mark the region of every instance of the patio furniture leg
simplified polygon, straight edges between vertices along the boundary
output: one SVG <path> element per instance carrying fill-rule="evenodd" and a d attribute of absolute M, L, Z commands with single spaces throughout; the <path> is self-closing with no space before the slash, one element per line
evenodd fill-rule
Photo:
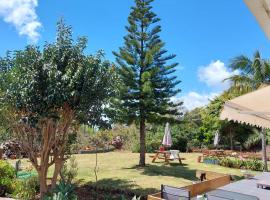
<path fill-rule="evenodd" d="M 153 158 L 152 161 L 153 164 L 158 157 L 159 155 L 158 151 Z"/>
<path fill-rule="evenodd" d="M 169 164 L 169 161 L 167 153 L 164 153 L 165 161 L 166 164 Z"/>
<path fill-rule="evenodd" d="M 178 154 L 179 163 L 182 165 L 182 163 L 180 155 Z"/>

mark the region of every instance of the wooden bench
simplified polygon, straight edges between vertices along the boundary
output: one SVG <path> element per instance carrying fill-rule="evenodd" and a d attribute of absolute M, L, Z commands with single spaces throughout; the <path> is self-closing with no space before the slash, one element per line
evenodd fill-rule
<path fill-rule="evenodd" d="M 207 180 L 192 184 L 181 188 L 185 189 L 190 192 L 190 194 L 192 198 L 218 188 L 226 185 L 230 183 L 231 181 L 231 177 L 230 175 L 213 172 L 207 171 L 196 171 L 196 177 L 200 179 L 202 174 L 204 174 L 206 179 Z M 161 195 L 161 193 L 158 193 L 154 194 L 148 195 L 148 200 L 162 200 Z"/>

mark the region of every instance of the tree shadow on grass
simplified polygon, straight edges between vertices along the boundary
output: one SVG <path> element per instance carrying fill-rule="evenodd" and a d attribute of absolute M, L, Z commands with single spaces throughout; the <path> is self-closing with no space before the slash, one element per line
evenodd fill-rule
<path fill-rule="evenodd" d="M 196 170 L 190 169 L 186 167 L 188 165 L 181 165 L 174 163 L 173 163 L 169 165 L 160 165 L 150 164 L 143 168 L 136 166 L 136 165 L 132 167 L 128 168 L 123 168 L 124 170 L 127 169 L 135 169 L 142 172 L 141 173 L 141 174 L 151 176 L 169 176 L 177 178 L 183 178 L 192 181 L 198 180 L 196 177 Z"/>
<path fill-rule="evenodd" d="M 102 179 L 97 182 L 88 182 L 82 185 L 79 185 L 76 190 L 79 198 L 80 200 L 93 199 L 97 199 L 97 193 L 98 195 L 98 199 L 106 199 L 110 197 L 109 199 L 122 199 L 122 197 L 125 197 L 126 199 L 130 199 L 135 196 L 139 196 L 143 197 L 140 199 L 146 199 L 147 195 L 153 193 L 157 192 L 157 189 L 153 188 L 142 188 L 134 182 L 129 180 L 123 179 L 117 179 L 109 178 L 107 179 Z"/>

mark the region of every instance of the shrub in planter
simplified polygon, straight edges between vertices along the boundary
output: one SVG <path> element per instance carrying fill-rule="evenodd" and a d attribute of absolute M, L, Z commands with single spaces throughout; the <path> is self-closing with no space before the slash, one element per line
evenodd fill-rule
<path fill-rule="evenodd" d="M 6 193 L 12 193 L 12 184 L 16 176 L 16 174 L 15 170 L 8 162 L 1 160 L 0 161 L 0 192 L 0 196 L 5 196 Z"/>
<path fill-rule="evenodd" d="M 33 176 L 25 180 L 18 180 L 15 184 L 15 191 L 14 191 L 12 196 L 17 199 L 24 200 L 34 200 L 36 196 L 37 193 L 39 193 L 39 181 L 37 176 Z"/>
<path fill-rule="evenodd" d="M 256 159 L 252 159 L 254 160 L 249 160 L 245 161 L 244 166 L 245 170 L 246 169 L 257 171 L 261 171 L 263 170 L 263 166 L 262 162 Z"/>
<path fill-rule="evenodd" d="M 235 159 L 233 160 L 232 161 L 232 167 L 235 168 L 239 169 L 243 167 L 244 163 L 244 161 L 239 159 Z"/>
<path fill-rule="evenodd" d="M 222 158 L 221 160 L 220 158 L 220 163 L 218 163 L 222 166 L 232 168 L 233 166 L 233 161 L 229 158 Z"/>
<path fill-rule="evenodd" d="M 242 160 L 235 158 L 220 158 L 219 161 L 219 165 L 226 167 L 233 168 L 242 169 L 240 168 L 256 171 L 262 171 L 263 169 L 263 165 L 261 161 L 256 159 L 248 160 Z"/>

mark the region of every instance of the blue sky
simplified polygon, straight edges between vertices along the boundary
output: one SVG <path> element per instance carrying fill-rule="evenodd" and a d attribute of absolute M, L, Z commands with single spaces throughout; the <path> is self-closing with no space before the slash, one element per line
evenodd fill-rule
<path fill-rule="evenodd" d="M 189 109 L 206 104 L 210 98 L 228 87 L 229 83 L 222 83 L 221 80 L 236 72 L 228 71 L 227 66 L 232 58 L 241 54 L 252 56 L 255 50 L 259 50 L 264 58 L 269 58 L 270 54 L 270 47 L 269 42 L 253 16 L 248 9 L 242 0 L 206 0 L 202 1 L 198 0 L 156 0 L 153 5 L 155 11 L 161 19 L 162 31 L 161 35 L 169 52 L 177 55 L 176 61 L 180 63 L 177 71 L 177 75 L 182 82 L 179 86 L 183 91 L 176 98 L 182 98 Z M 67 23 L 73 26 L 74 36 L 81 35 L 87 36 L 89 40 L 88 53 L 93 53 L 100 49 L 105 50 L 107 59 L 114 61 L 114 58 L 111 52 L 123 44 L 123 37 L 126 33 L 124 27 L 127 23 L 127 19 L 130 9 L 133 4 L 133 0 L 71 0 L 67 1 L 61 0 L 48 0 L 44 1 L 30 0 L 0 0 L 0 36 L 1 40 L 0 51 L 0 55 L 4 55 L 7 50 L 22 49 L 26 44 L 34 42 L 41 47 L 44 41 L 53 41 L 55 38 L 55 28 L 56 22 L 60 17 L 64 17 Z"/>

